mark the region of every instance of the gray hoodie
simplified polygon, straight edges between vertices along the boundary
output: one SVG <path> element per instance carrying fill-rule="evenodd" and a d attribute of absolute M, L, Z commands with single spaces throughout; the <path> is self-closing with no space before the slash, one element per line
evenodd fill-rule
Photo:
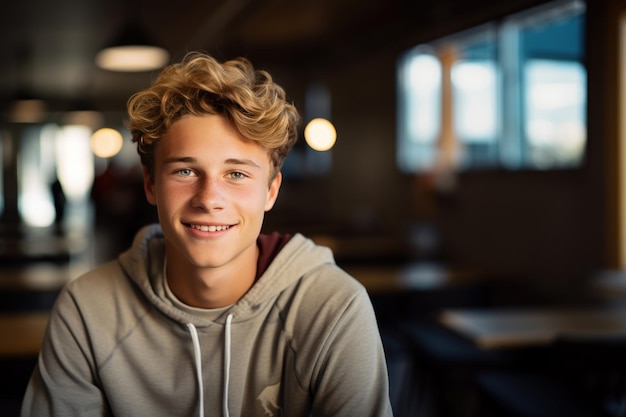
<path fill-rule="evenodd" d="M 69 283 L 59 296 L 52 313 L 38 362 L 23 401 L 22 416 L 168 416 L 344 416 L 348 417 L 391 416 L 385 359 L 373 310 L 365 288 L 335 265 L 331 251 L 298 234 L 294 235 L 276 255 L 246 295 L 232 307 L 215 310 L 193 309 L 178 302 L 168 289 L 164 275 L 164 240 L 159 226 L 149 226 L 139 233 L 131 249 L 115 260 Z"/>

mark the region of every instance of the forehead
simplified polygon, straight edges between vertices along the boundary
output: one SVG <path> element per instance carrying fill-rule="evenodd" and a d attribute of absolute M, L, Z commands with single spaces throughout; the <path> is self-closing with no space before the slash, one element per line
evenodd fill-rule
<path fill-rule="evenodd" d="M 245 155 L 261 159 L 264 164 L 270 163 L 269 151 L 258 142 L 243 137 L 223 115 L 203 115 L 201 116 L 184 116 L 173 123 L 155 148 L 157 156 L 185 154 L 196 157 L 232 157 L 238 155 Z"/>

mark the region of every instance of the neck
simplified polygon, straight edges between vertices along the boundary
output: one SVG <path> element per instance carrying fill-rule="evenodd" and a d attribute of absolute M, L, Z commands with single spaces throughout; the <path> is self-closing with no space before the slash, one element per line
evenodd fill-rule
<path fill-rule="evenodd" d="M 254 250 L 238 262 L 236 266 L 210 267 L 200 268 L 185 262 L 181 262 L 179 257 L 168 258 L 165 270 L 167 282 L 173 294 L 182 302 L 192 307 L 211 309 L 224 307 L 234 304 L 241 299 L 254 284 L 256 273 L 256 265 L 258 257 L 258 249 L 255 244 Z"/>

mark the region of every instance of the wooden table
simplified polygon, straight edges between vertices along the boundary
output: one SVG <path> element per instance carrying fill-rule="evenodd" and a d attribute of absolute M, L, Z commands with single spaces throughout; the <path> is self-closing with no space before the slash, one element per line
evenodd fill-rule
<path fill-rule="evenodd" d="M 346 271 L 364 285 L 370 294 L 389 294 L 407 291 L 427 291 L 474 286 L 484 283 L 483 275 L 477 271 L 469 270 L 454 270 L 437 264 L 417 263 L 411 263 L 400 265 L 378 265 L 350 266 L 345 268 Z"/>
<path fill-rule="evenodd" d="M 596 338 L 626 336 L 626 307 L 617 308 L 552 308 L 504 309 L 470 309 L 448 310 L 443 312 L 439 318 L 442 324 L 468 338 L 478 346 L 487 349 L 517 347 L 529 347 L 551 344 L 558 336 L 570 336 Z"/>
<path fill-rule="evenodd" d="M 45 312 L 30 312 L 28 313 L 5 313 L 0 316 L 0 357 L 22 356 L 37 355 L 40 349 L 48 321 L 49 317 L 49 313 Z"/>

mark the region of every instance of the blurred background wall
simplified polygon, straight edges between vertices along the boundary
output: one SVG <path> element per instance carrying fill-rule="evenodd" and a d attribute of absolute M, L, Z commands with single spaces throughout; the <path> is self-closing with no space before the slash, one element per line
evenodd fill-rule
<path fill-rule="evenodd" d="M 301 231 L 335 247 L 338 259 L 348 262 L 402 262 L 420 260 L 479 270 L 496 280 L 522 280 L 550 291 L 579 288 L 579 284 L 599 270 L 620 267 L 618 192 L 618 29 L 623 7 L 619 1 L 597 0 L 586 5 L 584 62 L 587 72 L 586 142 L 583 162 L 569 169 L 512 169 L 500 166 L 453 170 L 454 185 L 445 189 L 433 185 L 432 172 L 407 173 L 399 169 L 396 157 L 398 134 L 398 60 L 408 50 L 484 24 L 501 22 L 505 17 L 549 2 L 535 0 L 495 1 L 491 0 L 387 1 L 310 1 L 294 3 L 278 0 L 255 2 L 117 2 L 64 0 L 53 2 L 6 3 L 1 7 L 0 84 L 5 112 L 2 120 L 3 162 L 3 208 L 0 235 L 2 262 L 7 266 L 23 255 L 54 253 L 59 244 L 70 251 L 85 252 L 85 268 L 111 258 L 128 246 L 136 229 L 157 219 L 143 197 L 138 159 L 123 126 L 126 99 L 134 92 L 147 86 L 159 71 L 115 72 L 99 68 L 94 61 L 98 51 L 129 24 L 141 29 L 169 52 L 169 62 L 181 58 L 187 50 L 203 49 L 223 60 L 242 55 L 271 72 L 309 121 L 316 109 L 327 113 L 339 135 L 333 149 L 321 157 L 300 143 L 294 161 L 300 160 L 301 169 L 290 169 L 275 209 L 267 217 L 266 230 Z M 89 149 L 55 165 L 71 167 L 79 161 L 88 161 L 93 181 L 74 202 L 67 200 L 64 215 L 67 228 L 59 234 L 47 228 L 24 226 L 17 196 L 33 169 L 59 174 L 50 156 L 79 149 L 70 143 L 65 151 L 49 146 L 50 129 L 67 129 L 68 112 L 83 109 L 100 113 L 90 131 L 109 126 L 121 131 L 125 145 L 117 156 L 109 158 L 94 157 Z M 47 109 L 36 124 L 11 120 L 14 98 L 43 98 Z M 322 109 L 306 103 L 314 86 L 323 86 L 327 99 Z M 29 139 L 37 150 L 26 172 L 17 160 Z M 32 201 L 26 205 L 42 212 L 47 205 Z"/>

